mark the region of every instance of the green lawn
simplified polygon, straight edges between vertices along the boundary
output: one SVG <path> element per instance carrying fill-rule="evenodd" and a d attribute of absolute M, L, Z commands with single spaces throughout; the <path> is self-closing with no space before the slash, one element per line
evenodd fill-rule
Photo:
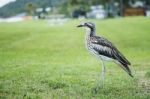
<path fill-rule="evenodd" d="M 98 62 L 96 58 L 89 54 L 85 48 L 84 41 L 85 30 L 80 28 L 75 27 L 81 22 L 78 20 L 70 20 L 63 26 L 50 26 L 47 21 L 30 21 L 14 23 L 0 23 L 0 99 L 65 99 L 146 99 L 150 98 L 150 18 L 142 17 L 132 17 L 130 18 L 124 18 L 101 20 L 90 20 L 96 23 L 97 30 L 97 34 L 105 37 L 114 43 L 119 50 L 130 60 L 131 64 L 131 68 L 135 77 L 133 79 L 126 74 L 120 67 L 113 63 L 106 63 L 107 66 L 106 69 L 107 70 L 105 83 L 104 88 L 100 89 L 97 94 L 92 93 L 92 89 L 96 86 L 97 81 L 100 77 L 99 74 L 101 70 L 101 62 Z"/>

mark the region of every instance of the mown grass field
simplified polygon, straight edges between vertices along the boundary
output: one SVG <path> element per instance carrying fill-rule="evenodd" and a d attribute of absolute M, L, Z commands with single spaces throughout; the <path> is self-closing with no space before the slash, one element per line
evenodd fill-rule
<path fill-rule="evenodd" d="M 131 68 L 135 77 L 133 79 L 126 74 L 120 67 L 113 63 L 106 63 L 107 67 L 106 68 L 106 78 L 104 88 L 100 89 L 97 94 L 92 93 L 92 88 L 96 85 L 97 81 L 100 77 L 99 74 L 101 70 L 101 62 L 98 62 L 95 57 L 89 54 L 85 48 L 84 41 L 84 37 L 85 33 L 84 29 L 75 27 L 81 22 L 78 20 L 69 20 L 65 25 L 61 26 L 50 26 L 47 21 L 31 21 L 12 23 L 0 23 L 0 99 L 150 99 L 150 18 L 140 17 L 134 17 L 130 18 L 111 19 L 103 20 L 90 20 L 96 23 L 97 30 L 97 34 L 105 37 L 114 43 L 119 50 L 130 60 L 131 64 Z"/>

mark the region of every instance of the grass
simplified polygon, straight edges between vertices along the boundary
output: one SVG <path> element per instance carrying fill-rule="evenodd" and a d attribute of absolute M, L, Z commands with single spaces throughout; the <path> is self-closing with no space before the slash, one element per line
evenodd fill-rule
<path fill-rule="evenodd" d="M 12 23 L 0 23 L 0 99 L 61 99 L 127 99 L 146 99 L 150 98 L 150 60 L 150 22 L 149 18 L 143 17 L 132 17 L 130 18 L 124 18 L 101 20 L 89 20 L 96 23 L 97 30 L 97 34 L 103 36 L 107 38 L 114 43 L 121 52 L 129 59 L 132 64 L 131 68 L 135 77 L 133 79 L 130 77 L 121 69 L 113 63 L 106 63 L 107 67 L 107 72 L 106 77 L 105 84 L 104 88 L 99 90 L 98 94 L 93 94 L 92 89 L 96 84 L 101 68 L 101 64 L 85 50 L 84 39 L 85 31 L 75 27 L 81 22 L 78 20 L 70 20 L 63 26 L 50 26 L 47 21 L 31 21 Z"/>

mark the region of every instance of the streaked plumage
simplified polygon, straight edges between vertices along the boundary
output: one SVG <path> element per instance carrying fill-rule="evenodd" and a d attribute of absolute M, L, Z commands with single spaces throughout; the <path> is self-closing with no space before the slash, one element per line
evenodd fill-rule
<path fill-rule="evenodd" d="M 99 55 L 107 57 L 114 60 L 117 64 L 119 63 L 121 64 L 118 64 L 123 66 L 122 68 L 126 71 L 127 71 L 130 76 L 132 76 L 131 72 L 128 66 L 128 65 L 132 65 L 131 64 L 123 55 L 124 54 L 121 54 L 119 50 L 110 42 L 106 39 L 105 38 L 93 36 L 92 38 L 91 36 L 91 42 L 93 46 L 93 48 Z M 105 58 L 102 58 L 102 60 L 105 60 Z"/>
<path fill-rule="evenodd" d="M 85 23 L 84 23 L 78 26 L 79 27 L 85 27 L 87 31 L 86 32 L 86 47 L 90 52 L 103 61 L 113 61 L 120 66 L 132 77 L 133 77 L 131 71 L 128 66 L 128 65 L 132 65 L 131 64 L 124 56 L 111 42 L 106 39 L 102 37 L 99 37 L 94 34 L 96 34 L 95 31 L 95 25 L 93 23 L 89 22 Z"/>

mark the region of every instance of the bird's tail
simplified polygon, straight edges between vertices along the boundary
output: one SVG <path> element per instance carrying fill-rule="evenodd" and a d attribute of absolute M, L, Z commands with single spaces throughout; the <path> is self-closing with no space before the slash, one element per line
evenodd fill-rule
<path fill-rule="evenodd" d="M 128 73 L 130 77 L 134 77 L 132 74 L 131 70 L 130 69 L 127 64 L 123 64 L 117 61 L 114 62 L 119 65 L 122 69 Z"/>

